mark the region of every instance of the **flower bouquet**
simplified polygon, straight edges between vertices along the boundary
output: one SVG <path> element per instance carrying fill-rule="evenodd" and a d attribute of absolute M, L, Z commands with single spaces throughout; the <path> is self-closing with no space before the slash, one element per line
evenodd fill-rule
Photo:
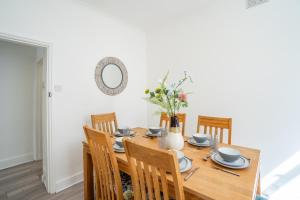
<path fill-rule="evenodd" d="M 180 133 L 178 119 L 176 115 L 180 110 L 182 108 L 188 107 L 187 97 L 189 93 L 184 92 L 182 87 L 186 81 L 192 82 L 191 76 L 189 76 L 187 72 L 184 72 L 184 77 L 177 82 L 170 85 L 167 84 L 167 78 L 168 80 L 169 71 L 159 83 L 158 87 L 154 90 L 145 89 L 145 93 L 146 95 L 145 100 L 152 104 L 158 105 L 160 109 L 158 113 L 165 112 L 168 114 L 170 121 L 170 133 Z M 183 146 L 183 142 L 180 144 L 171 146 L 177 149 L 182 148 Z M 180 135 L 182 138 L 181 134 Z"/>

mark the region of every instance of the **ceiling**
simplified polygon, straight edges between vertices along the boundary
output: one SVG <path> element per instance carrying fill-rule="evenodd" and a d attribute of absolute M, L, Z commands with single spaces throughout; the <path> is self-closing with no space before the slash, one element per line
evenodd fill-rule
<path fill-rule="evenodd" d="M 100 11 L 108 14 L 118 18 L 138 27 L 144 30 L 148 30 L 154 27 L 161 26 L 175 20 L 188 15 L 194 14 L 201 11 L 205 5 L 209 3 L 209 0 L 150 0 L 80 0 L 80 1 L 98 9 Z"/>

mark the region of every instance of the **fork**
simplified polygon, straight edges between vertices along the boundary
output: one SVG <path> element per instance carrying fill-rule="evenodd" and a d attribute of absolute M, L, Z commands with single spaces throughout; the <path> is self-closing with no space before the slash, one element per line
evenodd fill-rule
<path fill-rule="evenodd" d="M 189 174 L 184 177 L 184 181 L 186 181 L 200 168 L 198 167 L 194 168 L 193 170 L 191 170 Z"/>
<path fill-rule="evenodd" d="M 193 161 L 193 159 L 189 157 L 185 156 L 184 155 L 185 158 L 191 160 L 189 161 Z"/>
<path fill-rule="evenodd" d="M 244 156 L 243 157 L 245 158 L 250 161 L 251 161 L 251 158 Z"/>
<path fill-rule="evenodd" d="M 202 158 L 204 161 L 208 161 L 208 159 L 212 156 L 212 152 L 209 153 L 209 154 Z"/>

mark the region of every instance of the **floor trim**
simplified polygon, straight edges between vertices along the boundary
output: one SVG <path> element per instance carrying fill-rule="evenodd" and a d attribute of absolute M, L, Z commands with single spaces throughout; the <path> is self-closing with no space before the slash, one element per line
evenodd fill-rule
<path fill-rule="evenodd" d="M 83 171 L 81 171 L 76 173 L 71 176 L 64 178 L 56 182 L 56 188 L 55 186 L 56 192 L 56 193 L 61 191 L 74 185 L 78 183 L 83 181 Z"/>
<path fill-rule="evenodd" d="M 0 160 L 0 170 L 15 166 L 21 164 L 28 162 L 30 162 L 34 160 L 33 157 L 33 153 L 26 153 L 28 154 L 24 154 L 12 157 L 5 159 Z"/>

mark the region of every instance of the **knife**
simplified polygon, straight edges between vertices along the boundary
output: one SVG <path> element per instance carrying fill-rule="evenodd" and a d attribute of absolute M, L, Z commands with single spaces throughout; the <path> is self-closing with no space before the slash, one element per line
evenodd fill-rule
<path fill-rule="evenodd" d="M 237 176 L 240 176 L 240 174 L 235 173 L 231 171 L 227 170 L 217 167 L 213 166 L 213 168 L 224 172 L 227 173 Z"/>
<path fill-rule="evenodd" d="M 191 171 L 186 177 L 185 175 L 184 181 L 186 181 L 200 168 L 198 167 L 197 167 Z"/>

